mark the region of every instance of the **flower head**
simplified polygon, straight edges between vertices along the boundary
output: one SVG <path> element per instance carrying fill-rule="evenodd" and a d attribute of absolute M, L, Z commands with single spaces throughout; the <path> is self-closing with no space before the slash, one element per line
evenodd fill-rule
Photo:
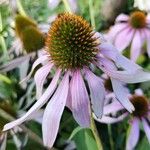
<path fill-rule="evenodd" d="M 150 105 L 148 100 L 144 95 L 141 89 L 137 89 L 133 95 L 129 94 L 128 95 L 135 109 L 132 114 L 127 113 L 129 112 L 124 111 L 124 107 L 119 103 L 116 100 L 115 95 L 112 94 L 110 98 L 112 99 L 111 103 L 106 104 L 104 108 L 104 116 L 100 119 L 98 119 L 95 117 L 96 120 L 103 123 L 115 123 L 123 120 L 124 118 L 129 117 L 130 117 L 130 131 L 128 137 L 127 136 L 126 150 L 133 150 L 135 147 L 139 139 L 139 134 L 140 128 L 139 126 L 141 122 L 143 124 L 144 130 L 149 142 L 150 142 L 150 128 L 149 124 L 150 110 Z M 119 113 L 122 112 L 124 113 Z M 111 117 L 110 115 L 111 113 Z"/>
<path fill-rule="evenodd" d="M 138 95 L 133 95 L 130 99 L 135 108 L 134 112 L 133 110 L 133 115 L 140 118 L 141 117 L 147 116 L 149 110 L 148 103 L 148 99 L 147 101 L 146 97 Z"/>
<path fill-rule="evenodd" d="M 47 51 L 51 56 L 52 61 L 53 61 L 56 66 L 62 69 L 74 69 L 83 68 L 84 66 L 88 66 L 94 59 L 97 53 L 98 53 L 98 49 L 97 47 L 99 43 L 98 42 L 96 37 L 93 37 L 94 33 L 91 28 L 89 23 L 82 18 L 82 17 L 71 14 L 73 15 L 66 13 L 62 14 L 60 14 L 52 25 L 49 31 L 48 36 L 46 43 Z"/>
<path fill-rule="evenodd" d="M 150 40 L 150 28 L 149 30 L 150 22 L 150 16 L 145 13 L 146 12 L 140 11 L 139 10 L 131 13 L 129 16 L 124 14 L 120 14 L 116 19 L 115 25 L 110 29 L 110 31 L 107 36 L 108 36 L 108 39 L 110 39 L 118 49 L 118 50 L 122 51 L 126 49 L 127 47 L 131 45 L 131 51 L 130 55 L 132 60 L 135 62 L 140 55 L 140 54 L 144 52 L 144 51 L 143 47 L 146 42 L 147 47 L 147 51 L 149 58 L 150 56 L 150 50 L 149 46 Z M 122 38 L 123 37 L 125 38 Z"/>
<path fill-rule="evenodd" d="M 17 15 L 15 19 L 15 26 L 16 34 L 17 34 L 19 38 L 22 42 L 23 47 L 26 51 L 28 53 L 36 51 L 40 49 L 44 46 L 44 35 L 38 28 L 36 23 L 29 18 L 25 17 L 26 16 Z"/>
<path fill-rule="evenodd" d="M 135 110 L 132 104 L 127 97 L 126 92 L 123 87 L 123 82 L 133 83 L 138 82 L 146 81 L 150 79 L 149 73 L 143 71 L 141 67 L 135 64 L 127 59 L 123 56 L 119 54 L 115 48 L 110 44 L 105 41 L 99 33 L 94 32 L 86 21 L 82 17 L 72 14 L 64 13 L 59 15 L 53 23 L 49 31 L 46 42 L 46 49 L 45 54 L 37 59 L 34 63 L 31 72 L 27 78 L 28 80 L 34 69 L 41 63 L 45 64 L 35 73 L 34 79 L 35 77 L 37 96 L 38 100 L 23 117 L 15 121 L 5 125 L 4 129 L 5 131 L 12 128 L 17 125 L 21 124 L 37 111 L 50 99 L 46 107 L 43 117 L 42 127 L 44 144 L 51 148 L 56 138 L 62 114 L 65 107 L 66 106 L 71 110 L 74 117 L 78 124 L 83 127 L 90 127 L 90 100 L 92 105 L 92 110 L 96 115 L 99 119 L 102 115 L 105 95 L 105 90 L 103 82 L 100 77 L 99 77 L 92 71 L 91 66 L 96 66 L 107 74 L 110 78 L 112 83 L 113 89 L 116 95 L 119 100 L 124 100 L 120 102 L 130 111 Z M 43 85 L 45 80 L 52 69 L 55 70 L 55 74 L 45 92 L 43 94 Z M 139 76 L 134 77 L 137 72 Z M 120 66 L 123 71 L 119 71 Z M 90 95 L 88 93 L 87 88 L 89 89 Z M 49 135 L 49 131 L 51 131 Z"/>

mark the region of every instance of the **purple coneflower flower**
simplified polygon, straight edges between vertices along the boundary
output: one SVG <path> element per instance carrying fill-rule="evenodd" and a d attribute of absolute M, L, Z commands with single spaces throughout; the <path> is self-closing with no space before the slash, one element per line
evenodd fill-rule
<path fill-rule="evenodd" d="M 141 89 L 137 89 L 134 95 L 129 94 L 128 97 L 129 95 L 130 100 L 134 106 L 135 109 L 131 115 L 129 112 L 125 111 L 124 107 L 117 101 L 116 100 L 115 95 L 112 94 L 109 98 L 113 101 L 105 106 L 104 109 L 104 114 L 102 118 L 100 119 L 98 119 L 95 117 L 96 120 L 103 123 L 109 123 L 107 124 L 114 123 L 121 121 L 125 118 L 130 116 L 130 125 L 131 125 L 129 134 L 128 134 L 126 146 L 126 150 L 133 150 L 138 142 L 139 138 L 140 126 L 139 128 L 140 123 L 142 123 L 144 130 L 150 144 L 150 128 L 149 124 L 150 110 L 150 105 L 148 99 L 144 96 L 142 91 Z M 123 113 L 118 114 L 121 110 Z M 111 117 L 110 115 L 111 113 Z"/>
<path fill-rule="evenodd" d="M 144 50 L 142 50 L 145 43 L 146 43 L 147 47 L 147 51 L 149 58 L 150 56 L 150 28 L 149 30 L 150 24 L 150 15 L 146 15 L 144 12 L 140 11 L 134 11 L 129 16 L 125 14 L 120 14 L 116 19 L 115 25 L 110 29 L 110 31 L 107 36 L 108 36 L 108 39 L 112 41 L 118 50 L 122 51 L 126 49 L 131 43 L 131 50 L 130 57 L 131 55 L 131 60 L 136 61 L 137 59 L 143 51 Z"/>
<path fill-rule="evenodd" d="M 90 127 L 90 99 L 92 104 L 92 108 L 97 117 L 99 118 L 102 116 L 103 106 L 105 95 L 105 89 L 102 80 L 96 75 L 92 71 L 93 65 L 105 72 L 111 79 L 114 91 L 117 97 L 121 102 L 130 112 L 134 109 L 133 105 L 129 101 L 127 97 L 126 93 L 122 85 L 122 82 L 132 83 L 146 81 L 150 79 L 150 74 L 146 72 L 143 72 L 142 68 L 124 57 L 125 56 L 120 55 L 114 47 L 103 39 L 100 34 L 94 32 L 87 21 L 85 21 L 82 17 L 72 14 L 64 13 L 59 15 L 53 23 L 48 33 L 46 41 L 46 53 L 35 61 L 32 68 L 31 72 L 27 78 L 31 75 L 33 71 L 41 62 L 45 65 L 39 69 L 34 76 L 36 84 L 38 101 L 36 102 L 24 116 L 19 119 L 4 126 L 4 131 L 12 128 L 22 123 L 28 119 L 31 115 L 35 113 L 50 99 L 47 105 L 43 116 L 43 120 L 42 125 L 44 145 L 50 147 L 53 145 L 56 138 L 59 127 L 61 117 L 65 106 L 69 107 L 72 112 L 73 116 L 80 126 L 85 127 Z M 45 80 L 48 75 L 52 70 L 55 74 L 45 92 L 42 95 L 43 85 Z M 90 92 L 90 96 L 88 95 L 86 84 L 87 85 Z"/>

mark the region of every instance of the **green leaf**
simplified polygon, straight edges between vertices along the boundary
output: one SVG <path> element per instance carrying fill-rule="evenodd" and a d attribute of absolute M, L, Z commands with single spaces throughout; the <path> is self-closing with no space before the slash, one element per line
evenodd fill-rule
<path fill-rule="evenodd" d="M 75 130 L 77 131 L 73 133 L 75 133 L 72 139 L 75 141 L 77 148 L 77 150 L 82 150 L 80 149 L 87 150 L 98 150 L 96 142 L 90 129 L 83 129 L 79 128 Z"/>
<path fill-rule="evenodd" d="M 74 129 L 69 138 L 70 141 L 79 131 L 83 129 L 83 127 L 82 129 L 79 125 L 78 127 Z"/>
<path fill-rule="evenodd" d="M 137 147 L 137 150 L 150 150 L 150 143 L 149 145 L 148 141 L 146 137 L 142 139 L 139 143 Z"/>

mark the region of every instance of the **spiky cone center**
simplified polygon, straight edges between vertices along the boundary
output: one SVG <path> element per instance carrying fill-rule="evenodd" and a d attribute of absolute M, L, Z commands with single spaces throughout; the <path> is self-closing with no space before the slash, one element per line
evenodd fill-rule
<path fill-rule="evenodd" d="M 137 117 L 143 117 L 147 115 L 149 107 L 148 109 L 148 101 L 146 97 L 142 96 L 133 95 L 131 98 L 131 101 L 134 107 L 135 107 L 135 111 L 133 111 L 133 115 Z"/>
<path fill-rule="evenodd" d="M 98 51 L 97 46 L 99 43 L 96 37 L 94 37 L 94 33 L 88 22 L 81 17 L 76 15 L 67 13 L 64 13 L 59 15 L 53 23 L 48 33 L 48 35 L 46 41 L 46 49 L 47 51 L 50 55 L 52 60 L 56 66 L 62 69 L 72 69 L 83 68 L 84 66 L 88 66 L 95 58 L 96 55 Z"/>
<path fill-rule="evenodd" d="M 136 11 L 132 13 L 131 12 L 130 19 L 130 24 L 133 26 L 131 27 L 138 28 L 144 28 L 146 25 L 146 14 L 144 12 L 140 11 Z"/>
<path fill-rule="evenodd" d="M 19 15 L 18 14 L 15 20 L 15 25 L 16 33 L 19 37 L 26 52 L 28 53 L 36 51 L 42 48 L 43 47 L 44 47 L 45 42 L 45 38 L 44 34 L 41 33 L 38 28 L 35 22 L 33 21 L 29 18 Z"/>

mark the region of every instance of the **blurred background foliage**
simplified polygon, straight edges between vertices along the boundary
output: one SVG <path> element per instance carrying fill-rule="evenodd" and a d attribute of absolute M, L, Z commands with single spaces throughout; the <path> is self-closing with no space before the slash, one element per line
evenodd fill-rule
<path fill-rule="evenodd" d="M 15 118 L 19 116 L 20 112 L 24 112 L 28 110 L 35 101 L 35 89 L 34 85 L 31 80 L 26 89 L 23 89 L 19 84 L 19 73 L 18 68 L 14 70 L 0 75 L 0 135 L 2 134 L 1 131 L 2 128 L 5 123 L 11 121 L 2 114 L 2 111 L 4 111 L 9 115 Z M 62 118 L 58 136 L 53 149 L 61 149 L 69 150 L 73 149 L 82 150 L 97 150 L 96 143 L 92 134 L 89 129 L 84 129 L 80 128 L 74 120 L 70 112 L 67 108 L 64 113 Z M 0 64 L 2 64 L 10 59 L 10 57 L 7 50 L 10 48 L 14 39 L 13 28 L 15 13 L 18 13 L 17 8 L 13 10 L 8 4 L 4 3 L 0 5 L 0 56 Z M 99 133 L 101 139 L 105 150 L 122 150 L 125 148 L 125 144 L 128 127 L 128 123 L 126 119 L 118 124 L 108 125 L 96 123 Z M 52 15 L 61 13 L 65 11 L 65 8 L 62 1 L 59 6 L 52 10 L 48 5 L 48 0 L 21 0 L 21 3 L 26 13 L 38 23 L 48 23 L 48 20 Z M 16 149 L 25 150 L 42 150 L 46 149 L 36 140 L 32 137 L 26 134 L 24 130 L 16 134 L 22 143 L 21 146 L 17 148 L 11 134 L 8 135 L 7 146 L 7 150 L 18 150 Z M 93 6 L 94 13 L 96 24 L 96 30 L 105 33 L 113 23 L 114 20 L 109 21 L 108 16 L 107 20 L 102 14 L 104 14 L 103 9 L 110 9 L 108 8 L 102 8 L 105 0 L 95 0 Z M 84 0 L 78 0 L 78 9 L 77 13 L 83 17 L 90 22 L 89 5 L 88 1 Z M 27 128 L 36 134 L 36 136 L 42 138 L 41 125 L 35 121 L 31 120 L 25 124 Z M 146 138 L 142 130 L 139 142 L 135 150 L 149 150 L 150 147 Z M 145 94 L 150 98 L 150 83 L 142 83 L 129 86 L 132 92 L 135 88 L 140 87 L 144 90 Z M 125 6 L 124 4 L 119 13 L 122 12 L 129 13 L 133 8 L 133 0 L 127 0 Z M 137 62 L 145 68 L 145 69 L 150 70 L 150 64 L 148 59 L 147 61 L 143 54 Z M 127 56 L 129 54 L 124 54 Z"/>

